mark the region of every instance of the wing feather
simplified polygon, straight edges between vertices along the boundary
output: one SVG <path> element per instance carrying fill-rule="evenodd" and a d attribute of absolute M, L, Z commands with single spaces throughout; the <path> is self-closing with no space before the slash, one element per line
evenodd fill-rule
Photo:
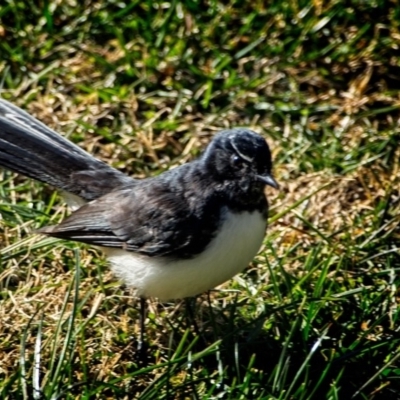
<path fill-rule="evenodd" d="M 198 197 L 199 189 L 194 184 L 184 189 L 172 179 L 163 179 L 151 179 L 144 181 L 134 187 L 117 190 L 83 206 L 58 225 L 41 229 L 41 233 L 60 238 L 82 242 L 94 245 L 117 248 L 152 256 L 169 256 L 190 257 L 200 252 L 204 249 L 215 234 L 221 214 L 221 205 L 218 198 L 212 198 L 213 191 L 202 190 Z M 197 192 L 197 197 L 192 195 L 191 190 Z"/>

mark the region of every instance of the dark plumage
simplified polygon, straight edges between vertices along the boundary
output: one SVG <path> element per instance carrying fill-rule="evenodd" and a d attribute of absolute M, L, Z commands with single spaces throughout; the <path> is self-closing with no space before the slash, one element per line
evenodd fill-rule
<path fill-rule="evenodd" d="M 139 256 L 177 261 L 193 259 L 208 249 L 223 227 L 236 226 L 232 218 L 237 214 L 237 221 L 242 221 L 242 216 L 247 214 L 259 233 L 254 235 L 254 248 L 258 248 L 265 228 L 268 206 L 264 191 L 265 185 L 278 186 L 271 175 L 272 163 L 269 147 L 261 136 L 246 128 L 224 130 L 216 135 L 200 158 L 155 177 L 142 180 L 134 180 L 93 157 L 18 108 L 0 99 L 0 165 L 75 195 L 87 203 L 58 225 L 44 228 L 40 232 L 47 235 L 91 244 L 108 248 L 125 250 Z M 136 257 L 132 265 L 116 266 L 118 271 L 131 268 L 136 271 L 140 263 Z M 222 241 L 225 246 L 231 246 L 232 241 Z M 154 295 L 144 290 L 145 295 Z M 134 277 L 130 284 L 135 286 Z M 235 264 L 233 274 L 238 269 Z M 259 223 L 256 214 L 261 218 Z"/>
<path fill-rule="evenodd" d="M 271 165 L 269 149 L 264 139 L 249 130 L 243 129 L 234 129 L 220 132 L 214 139 L 203 156 L 197 160 L 179 167 L 153 178 L 140 181 L 140 185 L 129 183 L 83 206 L 59 225 L 41 230 L 41 232 L 58 237 L 108 247 L 115 247 L 151 256 L 170 256 L 174 258 L 192 257 L 204 250 L 214 236 L 220 222 L 221 210 L 225 205 L 236 212 L 260 210 L 267 218 L 267 202 L 264 193 L 265 183 L 257 176 L 269 176 Z M 241 158 L 230 144 L 232 138 L 236 139 L 238 149 L 246 156 L 255 158 L 252 165 Z"/>

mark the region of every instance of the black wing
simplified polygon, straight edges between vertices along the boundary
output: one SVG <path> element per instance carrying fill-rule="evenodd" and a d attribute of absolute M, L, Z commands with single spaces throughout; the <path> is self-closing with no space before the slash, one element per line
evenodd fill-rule
<path fill-rule="evenodd" d="M 221 210 L 220 203 L 209 189 L 200 190 L 195 181 L 188 187 L 172 184 L 165 176 L 161 179 L 149 179 L 131 187 L 118 190 L 106 195 L 83 206 L 58 226 L 43 228 L 40 232 L 52 236 L 107 247 L 118 248 L 151 256 L 162 256 L 166 255 L 184 257 L 189 257 L 202 251 L 214 235 L 220 218 Z"/>

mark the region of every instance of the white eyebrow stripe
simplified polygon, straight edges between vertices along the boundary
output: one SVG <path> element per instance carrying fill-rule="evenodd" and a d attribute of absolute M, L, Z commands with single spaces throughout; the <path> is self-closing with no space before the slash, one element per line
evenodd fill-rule
<path fill-rule="evenodd" d="M 233 140 L 233 137 L 231 137 L 231 143 L 233 147 L 240 157 L 249 162 L 250 163 L 254 161 L 254 157 L 249 157 L 241 153 L 238 149 Z"/>

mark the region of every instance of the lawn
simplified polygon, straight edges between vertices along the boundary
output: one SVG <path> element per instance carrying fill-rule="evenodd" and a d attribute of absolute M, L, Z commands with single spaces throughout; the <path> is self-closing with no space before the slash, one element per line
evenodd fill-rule
<path fill-rule="evenodd" d="M 281 185 L 280 191 L 266 190 L 270 203 L 269 227 L 262 249 L 249 268 L 218 289 L 193 300 L 195 323 L 184 301 L 161 304 L 150 299 L 146 330 L 149 347 L 147 366 L 137 360 L 139 324 L 138 300 L 113 277 L 102 254 L 86 246 L 35 235 L 37 228 L 58 222 L 69 213 L 59 194 L 48 187 L 12 173 L 0 170 L 0 399 L 330 399 L 400 399 L 400 253 L 400 5 L 391 0 L 263 1 L 158 1 L 100 0 L 66 1 L 4 0 L 0 6 L 0 95 L 24 109 L 104 161 L 137 178 L 152 176 L 197 157 L 218 129 L 246 125 L 266 137 L 274 155 L 274 175 Z"/>

